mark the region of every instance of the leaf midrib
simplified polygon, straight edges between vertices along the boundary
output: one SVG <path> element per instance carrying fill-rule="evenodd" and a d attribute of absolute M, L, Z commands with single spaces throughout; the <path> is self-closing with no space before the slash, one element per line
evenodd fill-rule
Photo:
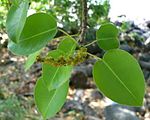
<path fill-rule="evenodd" d="M 32 39 L 33 38 L 44 34 L 54 30 L 56 29 L 56 27 L 51 29 L 50 29 L 43 32 L 41 32 L 39 33 L 29 37 L 24 39 L 21 39 L 20 42 L 23 42 L 29 39 Z"/>
<path fill-rule="evenodd" d="M 114 72 L 107 62 L 103 61 L 105 60 L 103 58 L 102 61 L 112 73 L 117 79 L 120 84 L 126 89 L 135 101 L 138 102 L 135 95 L 129 90 L 131 89 L 127 89 L 129 88 L 123 83 L 125 82 L 122 82 L 118 75 Z"/>
<path fill-rule="evenodd" d="M 60 69 L 60 68 L 59 66 L 56 70 L 56 71 L 52 79 L 52 84 L 57 74 Z M 74 44 L 71 49 L 70 54 L 72 53 L 73 49 L 76 44 Z M 66 53 L 64 51 L 61 52 Z M 48 88 L 49 90 L 51 89 L 49 88 Z"/>
<path fill-rule="evenodd" d="M 53 81 L 50 83 L 53 83 L 56 76 L 60 68 L 59 66 L 56 70 L 54 75 L 51 81 Z M 47 89 L 52 90 L 50 88 Z M 51 86 L 51 85 L 50 84 L 50 86 Z"/>
<path fill-rule="evenodd" d="M 51 101 L 49 102 L 47 107 L 44 113 L 44 118 L 46 118 L 47 112 L 49 107 L 56 95 L 57 91 L 57 89 L 56 89 L 52 98 L 51 97 Z M 49 92 L 50 92 L 50 91 L 49 90 Z"/>
<path fill-rule="evenodd" d="M 20 21 L 22 19 L 22 15 L 23 16 L 25 15 L 21 14 L 19 17 L 19 23 L 18 22 L 16 32 L 18 32 L 18 31 L 20 27 L 19 27 L 22 21 Z M 23 1 L 23 3 L 20 3 L 24 5 L 23 11 L 22 9 L 21 12 L 22 13 L 23 13 L 25 8 L 26 8 L 26 4 L 28 4 L 28 1 Z M 19 34 L 17 38 L 17 42 L 18 40 L 19 39 L 21 34 Z M 21 6 L 22 5 L 18 6 L 21 7 Z M 25 24 L 25 23 L 24 22 L 24 24 Z M 21 30 L 21 32 L 22 32 L 22 31 Z"/>
<path fill-rule="evenodd" d="M 101 38 L 96 41 L 105 41 L 113 39 L 119 39 L 116 37 L 110 37 L 106 38 Z"/>
<path fill-rule="evenodd" d="M 51 99 L 51 100 L 48 104 L 47 109 L 46 107 L 44 118 L 46 117 L 49 106 L 53 100 L 56 95 L 57 91 L 57 88 L 52 98 Z M 71 49 L 70 55 L 71 53 L 72 52 L 74 47 L 74 46 L 77 44 L 74 44 Z M 61 67 L 58 67 L 57 70 L 58 73 L 58 69 Z M 65 84 L 64 82 L 62 85 Z M 56 72 L 55 74 L 57 74 Z M 63 52 L 63 51 L 62 50 L 62 52 Z M 54 77 L 53 76 L 53 78 L 54 78 Z"/>

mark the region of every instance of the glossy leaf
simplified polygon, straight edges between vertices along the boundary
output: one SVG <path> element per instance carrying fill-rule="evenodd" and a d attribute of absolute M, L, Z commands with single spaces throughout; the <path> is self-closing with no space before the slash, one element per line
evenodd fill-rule
<path fill-rule="evenodd" d="M 39 111 L 40 111 L 44 119 L 46 119 L 54 116 L 61 108 L 65 102 L 68 91 L 69 85 L 69 81 L 67 81 L 58 88 L 51 91 L 48 90 L 41 77 L 37 82 L 35 87 L 34 94 L 35 101 Z"/>
<path fill-rule="evenodd" d="M 29 1 L 28 0 L 24 0 L 20 2 L 20 5 L 18 2 L 18 5 L 13 4 L 10 9 L 8 13 L 7 19 L 6 22 L 6 27 L 8 35 L 10 39 L 11 40 L 16 43 L 19 42 L 19 39 L 25 23 L 27 15 L 27 13 L 29 5 Z"/>
<path fill-rule="evenodd" d="M 39 50 L 45 46 L 55 35 L 57 31 L 57 25 L 55 19 L 50 15 L 43 13 L 37 13 L 28 17 L 25 24 L 24 28 L 20 37 L 19 43 L 18 44 L 12 43 L 14 42 L 9 42 L 8 48 L 15 54 L 22 55 L 28 55 L 33 53 Z"/>
<path fill-rule="evenodd" d="M 42 68 L 43 72 L 42 76 L 44 81 L 47 86 L 49 90 L 58 88 L 60 86 L 65 82 L 71 77 L 72 67 L 73 66 L 61 66 L 57 67 L 46 64 L 43 64 Z M 69 37 L 66 38 L 62 41 L 61 42 L 59 45 L 58 49 L 50 52 L 49 53 L 47 57 L 51 56 L 52 57 L 56 59 L 61 56 L 65 56 L 66 58 L 69 54 L 71 55 L 73 54 L 75 49 L 77 45 L 77 44 L 74 39 L 73 39 Z"/>
<path fill-rule="evenodd" d="M 102 24 L 99 29 L 96 33 L 97 42 L 99 47 L 105 50 L 116 49 L 114 48 L 119 48 L 118 32 L 118 30 L 115 25 L 111 24 L 112 23 L 108 23 L 106 24 Z"/>
<path fill-rule="evenodd" d="M 97 86 L 106 96 L 114 101 L 119 103 L 122 104 L 134 106 L 141 106 L 143 102 L 144 92 L 145 87 L 144 82 L 144 77 L 141 69 L 137 61 L 128 53 L 122 50 L 116 49 L 112 50 L 109 50 L 104 56 L 102 60 L 98 60 L 95 64 L 93 70 L 93 75 Z"/>
<path fill-rule="evenodd" d="M 42 51 L 38 51 L 34 53 L 29 55 L 26 62 L 24 68 L 25 66 L 25 71 L 26 71 L 33 65 L 36 60 L 36 58 L 40 53 Z"/>

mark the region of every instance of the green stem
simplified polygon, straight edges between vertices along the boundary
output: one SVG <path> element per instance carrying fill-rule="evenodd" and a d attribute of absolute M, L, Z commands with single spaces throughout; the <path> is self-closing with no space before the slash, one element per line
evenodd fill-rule
<path fill-rule="evenodd" d="M 97 40 L 93 40 L 95 41 L 91 42 L 86 45 L 83 46 L 86 47 L 87 47 L 97 42 Z"/>
<path fill-rule="evenodd" d="M 59 31 L 63 33 L 67 36 L 71 37 L 72 39 L 72 36 L 68 34 L 68 33 L 61 29 L 58 29 Z"/>
<path fill-rule="evenodd" d="M 71 37 L 71 39 L 73 35 L 69 35 L 68 33 L 61 29 L 58 29 L 59 31 L 63 33 L 67 36 Z M 78 32 L 77 35 L 79 35 Z M 77 42 L 78 44 L 78 39 Z"/>
<path fill-rule="evenodd" d="M 63 38 L 69 35 L 64 35 L 65 36 L 61 36 L 53 39 L 54 40 Z M 78 36 L 80 34 L 73 34 L 75 35 L 70 35 L 72 37 Z"/>
<path fill-rule="evenodd" d="M 97 55 L 90 54 L 92 53 L 87 52 L 88 55 L 96 59 L 101 60 L 103 60 L 101 58 L 96 56 Z"/>

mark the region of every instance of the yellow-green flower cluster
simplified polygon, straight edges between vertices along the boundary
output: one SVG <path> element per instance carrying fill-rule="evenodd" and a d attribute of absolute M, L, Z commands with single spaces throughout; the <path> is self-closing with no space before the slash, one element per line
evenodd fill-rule
<path fill-rule="evenodd" d="M 76 50 L 73 56 L 67 56 L 69 57 L 63 56 L 58 57 L 60 58 L 55 59 L 52 57 L 47 57 L 43 58 L 39 56 L 37 56 L 37 61 L 40 62 L 54 66 L 74 66 L 85 61 L 87 57 L 87 48 L 83 47 L 81 47 L 77 50 Z"/>

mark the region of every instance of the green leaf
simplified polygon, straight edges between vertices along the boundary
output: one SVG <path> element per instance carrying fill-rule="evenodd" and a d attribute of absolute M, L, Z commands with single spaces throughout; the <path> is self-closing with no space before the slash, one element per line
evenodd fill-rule
<path fill-rule="evenodd" d="M 14 54 L 21 55 L 28 55 L 33 53 L 39 50 L 45 46 L 55 35 L 57 31 L 57 24 L 55 19 L 50 15 L 43 13 L 37 13 L 28 17 L 25 24 L 24 28 L 21 34 L 20 39 L 18 44 L 16 44 L 11 41 L 9 42 L 8 46 L 9 50 L 13 52 Z"/>
<path fill-rule="evenodd" d="M 46 64 L 43 64 L 42 66 L 42 70 L 43 74 L 42 75 L 43 81 L 44 81 L 46 85 L 49 90 L 56 89 L 59 87 L 71 77 L 72 67 L 73 66 L 61 66 L 57 67 Z M 50 56 L 54 57 L 55 58 L 59 57 L 59 56 L 63 55 L 61 51 L 57 50 L 53 51 L 51 51 L 47 57 Z"/>
<path fill-rule="evenodd" d="M 26 71 L 33 65 L 36 60 L 36 57 L 40 54 L 41 50 L 38 51 L 34 53 L 29 55 L 24 67 L 25 67 L 25 71 Z"/>
<path fill-rule="evenodd" d="M 96 33 L 97 42 L 99 47 L 105 50 L 116 49 L 114 48 L 119 48 L 118 32 L 118 30 L 115 25 L 111 24 L 112 23 L 108 23 L 106 24 L 102 24 L 99 29 Z"/>
<path fill-rule="evenodd" d="M 58 88 L 60 86 L 65 82 L 71 77 L 72 67 L 73 66 L 61 66 L 57 67 L 46 64 L 43 64 L 42 69 L 43 73 L 42 76 L 45 83 L 49 90 Z M 56 50 L 49 52 L 48 56 L 46 57 L 50 57 L 50 56 L 56 59 L 60 57 L 61 56 L 68 57 L 69 55 L 73 55 L 74 52 L 77 45 L 76 41 L 73 38 L 67 37 L 62 41 L 61 41 L 57 49 L 58 50 Z"/>
<path fill-rule="evenodd" d="M 19 3 L 21 4 L 18 4 L 18 6 L 14 4 L 11 7 L 8 13 L 7 19 L 6 22 L 6 29 L 9 37 L 13 42 L 18 43 L 19 41 L 20 36 L 24 26 L 26 20 L 28 8 L 29 6 L 29 2 L 28 0 L 24 0 Z"/>
<path fill-rule="evenodd" d="M 68 36 L 66 37 L 64 37 L 66 38 L 62 41 L 60 43 L 57 49 L 58 49 L 64 52 L 64 55 L 65 53 L 67 57 L 69 53 L 70 54 L 73 54 L 75 49 L 76 49 L 77 43 L 74 39 Z M 66 48 L 66 46 L 67 46 L 67 47 Z"/>
<path fill-rule="evenodd" d="M 144 77 L 141 69 L 138 63 L 133 56 L 132 56 L 128 53 L 122 50 L 116 49 L 112 50 L 110 50 L 104 55 L 103 59 L 97 61 L 94 66 L 93 71 L 93 75 L 97 86 L 106 96 L 114 101 L 119 103 L 122 104 L 134 106 L 141 106 L 143 102 L 143 99 L 145 90 Z"/>
<path fill-rule="evenodd" d="M 45 120 L 46 119 L 50 117 L 53 117 L 61 108 L 65 102 L 68 91 L 69 85 L 69 81 L 66 81 L 63 85 L 58 88 L 51 91 L 48 90 L 42 79 L 41 77 L 37 82 L 35 87 L 34 94 L 35 102 L 38 108 L 38 109 L 41 113 Z"/>

